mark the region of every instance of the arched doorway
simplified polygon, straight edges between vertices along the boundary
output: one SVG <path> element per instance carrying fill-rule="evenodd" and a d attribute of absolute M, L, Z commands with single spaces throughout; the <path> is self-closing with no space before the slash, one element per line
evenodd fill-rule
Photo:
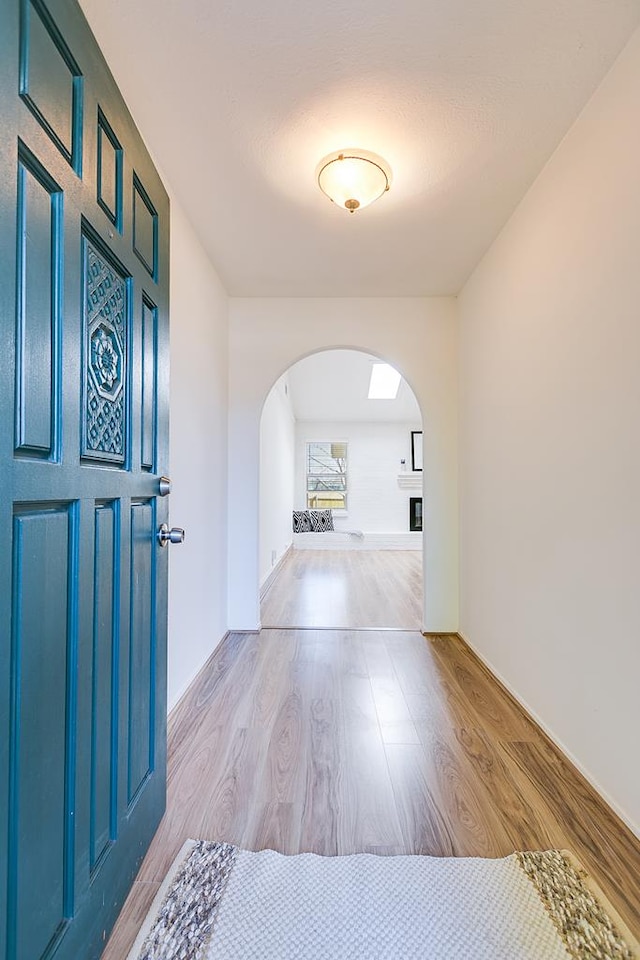
<path fill-rule="evenodd" d="M 322 350 L 296 362 L 276 381 L 265 399 L 260 428 L 260 519 L 259 566 L 262 626 L 343 628 L 372 627 L 418 630 L 422 627 L 422 414 L 414 392 L 398 371 L 378 357 L 360 350 Z"/>

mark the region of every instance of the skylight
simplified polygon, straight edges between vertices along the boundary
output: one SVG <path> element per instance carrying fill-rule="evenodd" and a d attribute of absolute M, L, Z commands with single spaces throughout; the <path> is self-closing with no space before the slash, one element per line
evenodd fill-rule
<path fill-rule="evenodd" d="M 372 366 L 370 383 L 368 395 L 368 399 L 376 399 L 391 400 L 396 399 L 399 387 L 401 376 L 395 369 L 388 364 L 384 363 L 374 363 Z"/>

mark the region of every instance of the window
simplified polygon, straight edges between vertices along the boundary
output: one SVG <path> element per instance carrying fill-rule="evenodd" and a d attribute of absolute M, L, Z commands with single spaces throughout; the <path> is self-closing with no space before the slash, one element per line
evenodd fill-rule
<path fill-rule="evenodd" d="M 347 443 L 343 441 L 313 441 L 306 444 L 306 487 L 307 507 L 311 509 L 325 509 L 346 510 L 347 504 Z"/>

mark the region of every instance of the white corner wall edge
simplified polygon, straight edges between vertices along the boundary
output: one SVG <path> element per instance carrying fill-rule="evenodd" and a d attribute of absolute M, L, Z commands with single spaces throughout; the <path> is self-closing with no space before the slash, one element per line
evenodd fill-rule
<path fill-rule="evenodd" d="M 635 823 L 602 786 L 592 774 L 575 756 L 572 752 L 518 692 L 493 665 L 489 659 L 475 646 L 463 632 L 458 631 L 458 635 L 473 652 L 478 659 L 514 698 L 544 732 L 570 762 L 582 775 L 616 815 L 631 831 L 640 840 L 640 825 Z"/>

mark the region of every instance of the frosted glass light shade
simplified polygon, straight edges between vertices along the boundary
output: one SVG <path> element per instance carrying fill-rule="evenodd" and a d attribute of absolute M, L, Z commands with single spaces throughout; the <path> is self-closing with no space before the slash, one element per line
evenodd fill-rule
<path fill-rule="evenodd" d="M 353 213 L 357 210 L 367 206 L 384 194 L 390 188 L 391 176 L 390 169 L 384 160 L 375 154 L 360 150 L 343 150 L 325 157 L 318 166 L 317 174 L 319 187 L 335 204 Z"/>

